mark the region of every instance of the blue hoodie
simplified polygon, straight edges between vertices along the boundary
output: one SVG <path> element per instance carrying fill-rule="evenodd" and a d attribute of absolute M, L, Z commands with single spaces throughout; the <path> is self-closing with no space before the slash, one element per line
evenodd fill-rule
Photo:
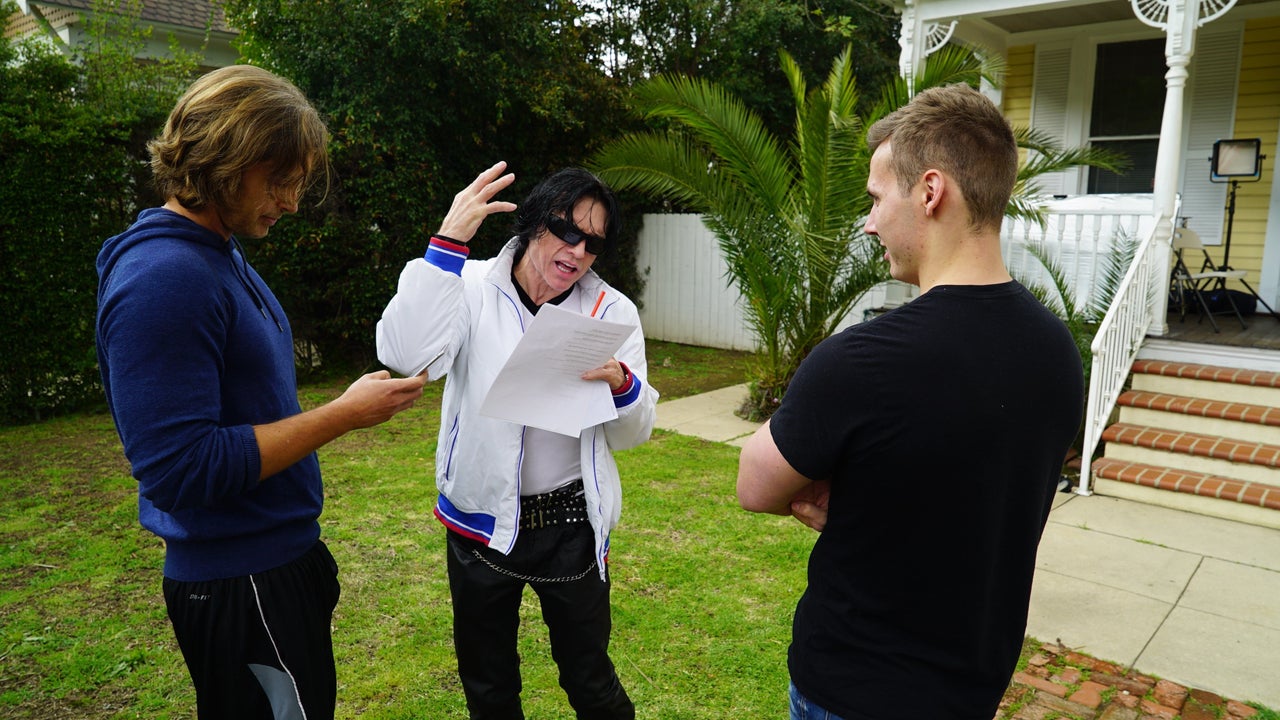
<path fill-rule="evenodd" d="M 107 400 L 139 490 L 140 524 L 166 541 L 165 576 L 180 581 L 201 581 L 241 576 L 274 568 L 301 556 L 319 539 L 323 491 L 316 453 L 259 483 L 260 455 L 252 426 L 269 423 L 299 413 L 291 331 L 281 306 L 257 273 L 247 263 L 235 243 L 171 211 L 157 208 L 143 211 L 127 231 L 106 241 L 98 256 L 97 352 Z"/>

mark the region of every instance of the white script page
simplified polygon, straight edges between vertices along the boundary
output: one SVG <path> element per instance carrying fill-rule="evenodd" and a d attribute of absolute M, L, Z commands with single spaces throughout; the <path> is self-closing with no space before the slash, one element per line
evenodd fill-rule
<path fill-rule="evenodd" d="M 581 373 L 600 367 L 611 358 L 635 330 L 634 326 L 592 318 L 548 304 L 542 306 L 488 392 L 480 408 L 482 415 L 576 437 L 586 428 L 618 417 L 607 382 L 582 380 Z"/>

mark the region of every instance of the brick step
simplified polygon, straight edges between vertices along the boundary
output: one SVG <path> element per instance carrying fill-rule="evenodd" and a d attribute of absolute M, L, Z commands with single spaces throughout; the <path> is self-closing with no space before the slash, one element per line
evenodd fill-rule
<path fill-rule="evenodd" d="M 1129 390 L 1116 399 L 1119 422 L 1104 430 L 1105 456 L 1090 465 L 1097 493 L 1280 530 L 1280 459 L 1280 373 L 1141 359 L 1133 364 Z"/>
<path fill-rule="evenodd" d="M 1102 437 L 1104 441 L 1150 448 L 1245 464 L 1266 466 L 1273 468 L 1280 467 L 1280 445 L 1242 441 L 1218 436 L 1176 431 L 1124 423 L 1117 423 L 1107 428 Z"/>
<path fill-rule="evenodd" d="M 1185 471 L 1104 457 L 1097 460 L 1092 464 L 1093 475 L 1100 478 L 1162 490 L 1167 490 L 1207 498 L 1213 498 L 1280 511 L 1280 487 L 1202 473 Z"/>
<path fill-rule="evenodd" d="M 1154 360 L 1138 360 L 1132 365 L 1131 388 L 1136 390 L 1268 407 L 1280 407 L 1280 373 Z"/>
<path fill-rule="evenodd" d="M 1230 368 L 1187 363 L 1153 360 L 1136 360 L 1132 367 L 1134 373 L 1160 375 L 1245 385 L 1256 387 L 1267 387 L 1280 388 L 1280 373 L 1264 371 Z"/>
<path fill-rule="evenodd" d="M 1280 486 L 1280 445 L 1240 440 L 1227 437 L 1125 423 L 1118 423 L 1108 427 L 1101 438 L 1107 443 L 1105 455 L 1111 459 L 1233 478 L 1244 481 Z"/>
<path fill-rule="evenodd" d="M 1203 399 L 1155 392 L 1130 390 L 1123 393 L 1117 398 L 1117 405 L 1139 408 L 1277 427 L 1280 427 L 1280 408 L 1242 403 Z"/>
<path fill-rule="evenodd" d="M 1141 390 L 1131 390 L 1123 393 L 1117 398 L 1120 422 L 1216 436 L 1230 437 L 1246 441 L 1280 445 L 1280 408 L 1237 402 L 1214 400 Z"/>

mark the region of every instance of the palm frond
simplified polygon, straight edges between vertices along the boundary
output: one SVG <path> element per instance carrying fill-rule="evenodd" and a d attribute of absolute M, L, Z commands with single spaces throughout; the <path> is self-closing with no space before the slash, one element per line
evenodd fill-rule
<path fill-rule="evenodd" d="M 1003 73 L 1003 61 L 994 53 L 979 54 L 973 50 L 955 45 L 947 45 L 930 55 L 909 85 L 906 78 L 899 76 L 885 86 L 879 101 L 866 120 L 869 125 L 909 102 L 913 95 L 929 88 L 958 83 L 964 83 L 976 87 L 984 80 L 995 84 Z"/>
<path fill-rule="evenodd" d="M 770 133 L 760 118 L 724 88 L 700 79 L 666 75 L 644 82 L 635 91 L 640 108 L 646 117 L 671 119 L 682 125 L 714 159 L 718 170 L 735 176 L 742 185 L 775 211 L 784 210 L 786 191 L 792 181 L 793 173 L 782 147 Z"/>
<path fill-rule="evenodd" d="M 930 56 L 916 76 L 916 92 L 928 87 L 938 87 L 958 83 L 965 83 L 976 87 L 984 80 L 993 86 L 998 85 L 1004 71 L 1005 65 L 1001 55 L 972 46 L 947 45 Z"/>
<path fill-rule="evenodd" d="M 1042 242 L 1030 242 L 1023 247 L 1043 267 L 1050 279 L 1052 285 L 1046 289 L 1042 284 L 1024 277 L 1018 277 L 1019 281 L 1039 296 L 1043 294 L 1048 300 L 1041 300 L 1067 323 L 1096 324 L 1102 320 L 1116 295 L 1133 260 L 1139 244 L 1136 238 L 1123 228 L 1118 228 L 1112 236 L 1110 246 L 1093 257 L 1094 281 L 1087 296 L 1081 297 L 1074 284 L 1068 281 L 1059 261 Z"/>
<path fill-rule="evenodd" d="M 646 194 L 668 198 L 699 212 L 712 212 L 717 204 L 715 182 L 709 168 L 712 162 L 709 156 L 691 143 L 666 135 L 642 133 L 625 135 L 607 146 L 593 159 L 593 170 L 605 181 L 616 189 L 634 189 Z"/>
<path fill-rule="evenodd" d="M 1033 292 L 1045 305 L 1066 322 L 1070 323 L 1078 317 L 1077 303 L 1072 286 L 1056 257 L 1050 255 L 1043 244 L 1038 242 L 1031 242 L 1023 246 L 1024 250 L 1038 261 L 1045 271 L 1050 281 L 1048 286 L 1027 277 L 1018 277 L 1019 282 Z"/>
<path fill-rule="evenodd" d="M 1015 143 L 1022 149 L 1031 150 L 1044 154 L 1052 154 L 1061 150 L 1058 142 L 1046 132 L 1040 129 L 1027 126 L 1014 126 Z"/>
<path fill-rule="evenodd" d="M 1006 208 L 1005 217 L 1022 220 L 1036 223 L 1043 229 L 1047 220 L 1047 213 L 1038 193 L 1027 190 L 1025 185 L 1015 184 L 1014 190 L 1011 195 L 1009 204 Z"/>
<path fill-rule="evenodd" d="M 1113 236 L 1110 250 L 1102 257 L 1096 260 L 1097 276 L 1094 287 L 1094 291 L 1088 301 L 1088 314 L 1091 321 L 1100 322 L 1110 308 L 1136 255 L 1140 242 L 1139 238 L 1123 228 L 1118 228 Z"/>
<path fill-rule="evenodd" d="M 1016 145 L 1027 151 L 1019 167 L 1006 216 L 1034 221 L 1044 228 L 1046 213 L 1040 204 L 1043 192 L 1038 179 L 1045 175 L 1079 167 L 1094 167 L 1114 172 L 1123 172 L 1129 165 L 1128 157 L 1105 148 L 1087 147 L 1063 149 L 1057 141 L 1041 130 L 1025 127 L 1014 127 Z"/>
<path fill-rule="evenodd" d="M 1130 165 L 1126 156 L 1105 148 L 1083 147 L 1054 151 L 1050 154 L 1038 152 L 1030 154 L 1019 169 L 1019 178 L 1027 178 L 1083 166 L 1095 167 L 1115 172 L 1122 172 Z"/>

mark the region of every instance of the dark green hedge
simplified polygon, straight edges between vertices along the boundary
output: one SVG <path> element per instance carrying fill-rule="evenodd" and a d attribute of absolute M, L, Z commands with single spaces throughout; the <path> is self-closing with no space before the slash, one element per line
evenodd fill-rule
<path fill-rule="evenodd" d="M 71 98 L 77 71 L 58 55 L 40 54 L 19 65 L 10 65 L 15 49 L 7 45 L 0 52 L 0 222 L 0 402 L 0 423 L 32 421 L 56 411 L 101 401 L 94 346 L 95 275 L 94 260 L 102 239 L 127 225 L 125 202 L 131 170 L 126 151 L 127 137 Z"/>
<path fill-rule="evenodd" d="M 330 87 L 321 82 L 331 71 L 323 56 L 299 54 L 291 67 L 276 67 L 310 94 L 332 129 L 331 157 L 337 175 L 322 204 L 313 196 L 299 215 L 285 220 L 265 240 L 246 243 L 249 257 L 282 301 L 294 328 L 301 372 L 349 373 L 374 367 L 374 327 L 406 261 L 421 254 L 457 191 L 497 158 L 507 159 L 520 179 L 503 197 L 517 202 L 543 174 L 580 161 L 623 114 L 618 96 L 597 73 L 572 96 L 574 109 L 535 116 L 527 105 L 506 94 L 512 87 L 488 87 L 491 97 L 465 102 L 443 122 L 423 122 L 440 87 L 413 84 L 416 78 L 369 67 L 369 77 Z M 23 50 L 4 41 L 0 46 L 0 296 L 3 306 L 0 333 L 0 425 L 24 422 L 103 403 L 93 342 L 96 301 L 95 257 L 104 239 L 125 230 L 140 210 L 160 203 L 150 189 L 144 142 L 157 133 L 184 80 L 184 65 L 140 70 L 117 54 L 73 64 L 52 51 Z M 640 205 L 631 202 L 623 246 L 597 261 L 597 271 L 635 299 L 642 288 L 634 263 Z M 474 244 L 474 257 L 489 257 L 509 235 L 511 217 L 490 217 Z M 486 3 L 485 26 L 473 28 L 469 42 L 478 47 L 501 26 L 502 2 Z M 507 97 L 506 121 L 496 121 L 493 97 Z M 561 87 L 564 75 L 544 79 L 548 87 Z M 439 78 L 455 77 L 457 70 L 435 68 Z M 14 5 L 0 1 L 0 17 L 5 17 Z M 575 120 L 592 111 L 599 124 Z M 538 37 L 539 47 L 556 46 L 550 37 Z M 532 57 L 532 49 L 516 47 L 513 54 Z M 270 38 L 290 50 L 288 38 Z M 476 83 L 458 83 L 477 93 Z M 395 65 L 399 57 L 377 59 Z"/>

